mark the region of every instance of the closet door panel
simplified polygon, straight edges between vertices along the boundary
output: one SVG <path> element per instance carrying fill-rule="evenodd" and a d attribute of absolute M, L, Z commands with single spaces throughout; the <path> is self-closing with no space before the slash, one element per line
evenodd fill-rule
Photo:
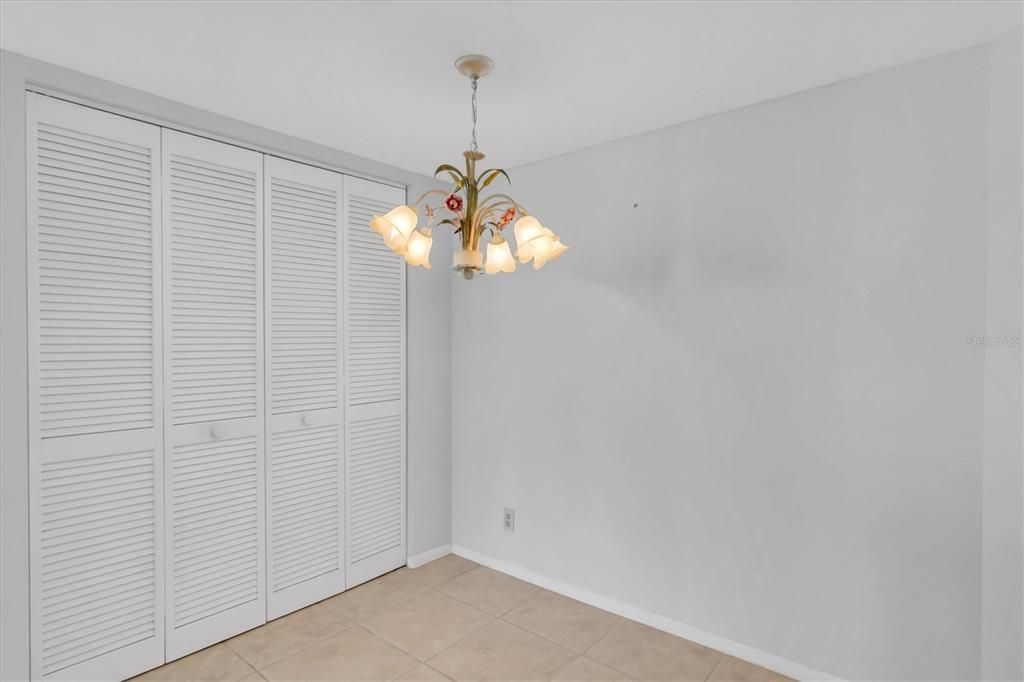
<path fill-rule="evenodd" d="M 259 265 L 262 236 L 259 232 L 261 217 L 260 154 L 249 151 L 165 130 L 165 167 L 170 234 L 170 276 L 171 326 L 170 331 L 172 416 L 174 425 L 255 417 L 261 407 L 259 397 L 262 357 L 259 346 L 260 319 L 262 307 Z"/>
<path fill-rule="evenodd" d="M 160 132 L 156 127 L 29 92 L 28 97 L 29 375 L 30 536 L 32 676 L 44 679 L 123 678 L 163 663 L 162 392 L 160 365 Z"/>
<path fill-rule="evenodd" d="M 267 387 L 268 419 L 268 618 L 275 618 L 345 590 L 342 419 L 341 257 L 342 175 L 273 157 L 265 157 L 266 275 L 268 298 L 269 357 Z"/>
<path fill-rule="evenodd" d="M 346 455 L 346 502 L 347 586 L 352 587 L 405 564 L 406 559 L 405 488 L 406 466 L 405 378 L 405 266 L 367 226 L 373 214 L 382 215 L 405 200 L 404 190 L 345 176 L 346 221 L 345 226 Z"/>
<path fill-rule="evenodd" d="M 165 375 L 169 383 L 166 480 L 167 518 L 167 658 L 171 660 L 261 624 L 266 619 L 264 506 L 265 502 L 264 421 L 262 156 L 255 152 L 164 129 L 163 156 L 165 291 L 168 312 L 165 323 Z"/>

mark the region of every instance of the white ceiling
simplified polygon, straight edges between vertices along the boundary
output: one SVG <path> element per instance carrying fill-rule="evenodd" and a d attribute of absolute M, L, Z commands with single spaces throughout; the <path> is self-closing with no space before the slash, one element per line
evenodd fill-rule
<path fill-rule="evenodd" d="M 480 86 L 480 145 L 494 164 L 513 166 L 988 41 L 1021 25 L 1020 2 L 549 2 L 92 2 L 25 2 L 5 0 L 0 5 L 0 45 L 5 48 L 192 105 L 416 171 L 430 173 L 439 162 L 457 160 L 469 139 L 469 84 L 451 66 L 462 53 L 482 52 L 495 58 L 497 68 Z"/>

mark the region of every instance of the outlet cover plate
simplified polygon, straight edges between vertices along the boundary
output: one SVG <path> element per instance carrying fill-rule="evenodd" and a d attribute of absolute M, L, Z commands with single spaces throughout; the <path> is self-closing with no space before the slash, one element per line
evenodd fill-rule
<path fill-rule="evenodd" d="M 504 508 L 503 513 L 503 527 L 505 531 L 511 532 L 515 533 L 515 509 Z"/>

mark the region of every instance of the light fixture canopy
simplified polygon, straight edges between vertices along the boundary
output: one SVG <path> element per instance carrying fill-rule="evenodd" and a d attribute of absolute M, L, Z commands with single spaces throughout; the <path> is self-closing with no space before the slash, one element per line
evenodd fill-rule
<path fill-rule="evenodd" d="M 442 164 L 435 170 L 435 177 L 445 172 L 454 185 L 451 190 L 431 190 L 423 194 L 412 206 L 398 206 L 382 216 L 374 215 L 370 221 L 371 229 L 382 236 L 386 245 L 412 265 L 430 268 L 429 255 L 432 244 L 432 229 L 438 210 L 448 214 L 436 224 L 450 226 L 459 237 L 461 249 L 454 254 L 452 267 L 467 279 L 482 271 L 491 274 L 514 272 L 516 257 L 523 264 L 533 260 L 535 270 L 559 257 L 567 248 L 553 232 L 528 213 L 522 205 L 506 194 L 494 193 L 484 197 L 480 193 L 501 177 L 510 182 L 508 174 L 502 168 L 491 168 L 478 173 L 476 163 L 486 158 L 477 145 L 477 91 L 479 79 L 494 71 L 494 62 L 489 57 L 472 53 L 456 59 L 455 68 L 472 82 L 472 132 L 470 149 L 464 152 L 464 171 L 453 164 Z M 428 222 L 417 230 L 418 215 L 415 209 L 428 197 L 437 194 L 445 197 L 441 206 L 423 205 Z M 515 220 L 514 234 L 518 247 L 514 256 L 502 231 Z M 480 249 L 480 241 L 485 231 L 492 235 L 487 245 L 486 267 Z"/>
<path fill-rule="evenodd" d="M 492 59 L 484 55 L 474 54 L 460 56 L 455 62 L 456 69 L 463 75 L 469 78 L 480 78 L 484 77 L 493 71 L 494 63 Z"/>

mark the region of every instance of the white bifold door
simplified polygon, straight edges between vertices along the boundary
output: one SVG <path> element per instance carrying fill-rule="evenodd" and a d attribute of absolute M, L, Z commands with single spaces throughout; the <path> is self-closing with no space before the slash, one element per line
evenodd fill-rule
<path fill-rule="evenodd" d="M 163 185 L 165 306 L 164 333 L 167 392 L 165 457 L 167 594 L 167 658 L 171 660 L 261 624 L 266 620 L 263 297 L 263 156 L 256 152 L 164 129 L 163 134 Z"/>
<path fill-rule="evenodd" d="M 374 214 L 381 215 L 406 200 L 402 189 L 345 176 L 345 315 L 346 495 L 347 587 L 352 587 L 405 564 L 405 357 L 405 263 L 385 246 L 378 235 L 365 228 Z"/>
<path fill-rule="evenodd" d="M 30 593 L 32 678 L 121 680 L 248 630 L 406 564 L 405 265 L 368 226 L 370 218 L 406 201 L 404 189 L 355 178 L 27 92 L 27 231 Z"/>
<path fill-rule="evenodd" d="M 38 678 L 91 679 L 122 678 L 161 664 L 164 658 L 163 570 L 164 566 L 160 274 L 160 128 L 28 92 L 28 235 L 30 538 L 32 676 Z"/>
<path fill-rule="evenodd" d="M 264 186 L 266 233 L 265 238 L 268 346 L 267 408 L 268 618 L 275 618 L 345 590 L 342 333 L 341 326 L 343 175 L 273 157 L 266 157 Z"/>

